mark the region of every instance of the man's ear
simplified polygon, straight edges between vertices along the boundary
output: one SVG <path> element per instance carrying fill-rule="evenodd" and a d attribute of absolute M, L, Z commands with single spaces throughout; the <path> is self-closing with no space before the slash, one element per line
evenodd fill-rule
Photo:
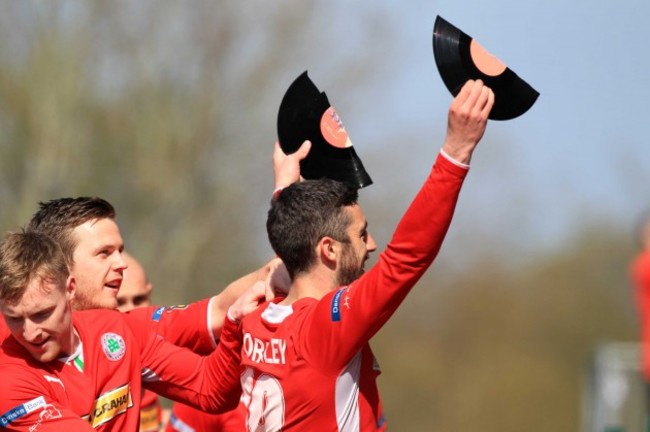
<path fill-rule="evenodd" d="M 76 291 L 76 280 L 73 275 L 70 274 L 67 279 L 66 282 L 66 296 L 68 301 L 71 302 L 74 298 Z"/>
<path fill-rule="evenodd" d="M 339 242 L 330 237 L 326 236 L 319 241 L 318 245 L 318 249 L 319 255 L 324 261 L 329 262 L 335 262 L 340 252 L 340 246 Z"/>

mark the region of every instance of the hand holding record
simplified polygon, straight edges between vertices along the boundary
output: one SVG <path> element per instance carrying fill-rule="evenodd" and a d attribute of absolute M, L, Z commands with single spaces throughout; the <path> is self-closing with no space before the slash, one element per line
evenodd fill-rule
<path fill-rule="evenodd" d="M 355 151 L 339 116 L 331 105 L 325 93 L 318 90 L 305 71 L 289 87 L 284 96 L 279 109 L 277 122 L 279 144 L 285 155 L 293 155 L 307 139 L 311 142 L 311 148 L 305 158 L 300 161 L 300 175 L 306 179 L 317 179 L 325 177 L 346 183 L 358 189 L 370 185 L 372 181 Z"/>
<path fill-rule="evenodd" d="M 303 178 L 300 172 L 300 161 L 306 157 L 311 147 L 311 141 L 305 141 L 295 152 L 288 155 L 284 153 L 278 141 L 276 141 L 274 146 L 273 161 L 275 185 L 275 190 L 279 190 L 295 182 L 299 181 Z"/>
<path fill-rule="evenodd" d="M 468 80 L 463 86 L 449 108 L 447 134 L 443 148 L 446 154 L 458 162 L 469 165 L 472 153 L 485 132 L 489 115 L 493 107 L 495 99 L 493 91 L 480 80 Z"/>
<path fill-rule="evenodd" d="M 509 120 L 521 115 L 531 108 L 540 94 L 498 59 L 490 54 L 475 40 L 439 16 L 435 20 L 433 35 L 433 50 L 437 67 L 444 83 L 452 95 L 456 96 L 467 80 L 481 80 L 495 92 L 495 103 L 489 118 L 495 120 Z"/>

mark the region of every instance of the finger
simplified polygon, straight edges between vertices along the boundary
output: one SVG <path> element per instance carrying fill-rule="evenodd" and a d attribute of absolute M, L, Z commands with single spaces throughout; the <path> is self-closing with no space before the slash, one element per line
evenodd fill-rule
<path fill-rule="evenodd" d="M 297 151 L 296 154 L 299 160 L 303 160 L 307 155 L 309 152 L 311 148 L 311 141 L 307 140 L 303 142 L 303 143 Z"/>
<path fill-rule="evenodd" d="M 280 163 L 285 156 L 286 156 L 282 150 L 279 141 L 275 141 L 273 153 L 272 157 L 274 164 L 276 164 Z"/>
<path fill-rule="evenodd" d="M 454 101 L 455 103 L 459 105 L 463 105 L 469 96 L 472 86 L 473 88 L 474 81 L 472 80 L 467 80 L 457 95 Z"/>
<path fill-rule="evenodd" d="M 482 115 L 486 118 L 488 117 L 491 110 L 494 105 L 495 99 L 495 95 L 492 89 L 488 88 L 488 95 L 486 103 L 483 108 L 482 111 Z"/>
<path fill-rule="evenodd" d="M 274 144 L 274 156 L 277 155 L 283 155 L 284 153 L 280 145 L 279 141 L 276 140 Z"/>
<path fill-rule="evenodd" d="M 273 276 L 273 269 L 266 277 L 264 281 L 265 293 L 265 297 L 267 301 L 269 301 L 276 297 L 276 295 L 272 280 Z"/>
<path fill-rule="evenodd" d="M 475 105 L 474 108 L 476 111 L 477 115 L 480 115 L 488 101 L 489 92 L 489 88 L 487 86 L 483 86 L 481 89 Z"/>
<path fill-rule="evenodd" d="M 259 302 L 264 300 L 266 297 L 266 284 L 261 280 L 257 280 L 251 288 L 250 292 L 251 296 L 251 301 Z"/>
<path fill-rule="evenodd" d="M 477 80 L 473 82 L 466 100 L 463 105 L 468 109 L 472 110 L 476 107 L 478 102 L 481 95 L 482 90 L 484 86 L 481 80 Z"/>

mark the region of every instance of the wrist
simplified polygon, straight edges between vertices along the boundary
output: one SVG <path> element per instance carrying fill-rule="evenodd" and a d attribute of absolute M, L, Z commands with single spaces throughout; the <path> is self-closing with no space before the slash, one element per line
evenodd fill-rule
<path fill-rule="evenodd" d="M 286 186 L 280 186 L 275 188 L 272 194 L 272 198 L 273 200 L 277 199 L 280 194 L 285 187 Z"/>
<path fill-rule="evenodd" d="M 449 150 L 445 150 L 444 145 L 439 152 L 448 160 L 454 164 L 461 167 L 468 169 L 470 165 L 469 164 L 471 157 L 471 153 L 465 155 L 457 152 L 450 152 Z"/>
<path fill-rule="evenodd" d="M 234 312 L 232 307 L 233 306 L 229 307 L 226 314 L 228 319 L 232 322 L 236 324 L 239 324 L 241 320 L 242 316 L 235 311 Z"/>

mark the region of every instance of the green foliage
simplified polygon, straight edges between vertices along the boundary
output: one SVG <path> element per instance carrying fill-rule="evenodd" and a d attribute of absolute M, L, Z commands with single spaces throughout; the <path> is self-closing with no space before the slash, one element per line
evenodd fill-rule
<path fill-rule="evenodd" d="M 463 273 L 450 278 L 436 276 L 441 270 L 434 267 L 375 341 L 376 352 L 385 374 L 380 380 L 390 420 L 399 425 L 400 430 L 418 431 L 433 430 L 456 431 L 478 430 L 491 431 L 579 431 L 584 379 L 594 348 L 604 341 L 637 340 L 636 317 L 627 275 L 627 266 L 633 252 L 628 237 L 610 227 L 601 226 L 579 233 L 572 248 L 545 257 L 539 256 L 514 271 L 502 261 L 487 255 L 474 262 L 467 262 Z M 507 260 L 507 253 L 502 253 L 501 258 Z"/>

